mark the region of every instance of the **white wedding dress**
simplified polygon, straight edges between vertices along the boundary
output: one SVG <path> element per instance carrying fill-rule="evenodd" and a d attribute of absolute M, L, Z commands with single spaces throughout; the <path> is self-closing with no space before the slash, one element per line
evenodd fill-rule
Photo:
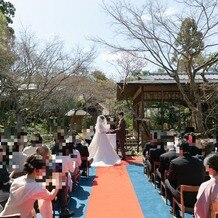
<path fill-rule="evenodd" d="M 105 117 L 103 116 L 102 115 L 98 117 L 97 120 L 94 137 L 93 138 L 88 148 L 89 152 L 89 158 L 93 158 L 93 162 L 92 162 L 91 166 L 110 166 L 121 163 L 121 160 L 112 146 L 106 134 L 107 130 L 106 125 L 106 119 L 104 118 L 102 121 L 102 117 Z"/>

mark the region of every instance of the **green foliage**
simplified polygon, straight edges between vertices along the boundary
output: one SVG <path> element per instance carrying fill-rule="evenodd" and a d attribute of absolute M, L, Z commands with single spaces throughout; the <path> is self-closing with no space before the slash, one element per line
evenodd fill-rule
<path fill-rule="evenodd" d="M 108 79 L 102 71 L 100 71 L 96 70 L 91 73 L 91 74 L 95 79 L 99 80 L 103 80 L 104 81 L 108 80 Z"/>
<path fill-rule="evenodd" d="M 132 72 L 132 76 L 127 79 L 131 81 L 132 80 L 136 80 L 139 78 L 137 77 L 142 77 L 146 76 L 150 74 L 150 71 L 147 71 L 143 70 L 145 71 L 141 70 L 136 70 Z"/>
<path fill-rule="evenodd" d="M 92 118 L 89 116 L 84 116 L 82 126 L 83 129 L 86 129 L 91 128 L 89 127 L 94 125 Z"/>
<path fill-rule="evenodd" d="M 195 64 L 199 65 L 203 62 L 204 58 L 202 55 L 202 51 L 204 48 L 203 36 L 202 32 L 198 31 L 197 29 L 197 25 L 194 19 L 190 18 L 186 18 L 182 23 L 179 34 L 178 35 L 175 44 L 178 50 L 175 53 L 173 58 L 172 59 L 174 63 L 178 62 L 179 70 L 182 72 L 187 72 L 190 67 Z M 182 57 L 178 57 L 181 55 L 182 53 Z"/>
<path fill-rule="evenodd" d="M 203 36 L 201 32 L 197 30 L 197 25 L 194 19 L 188 18 L 186 18 L 182 23 L 180 30 L 180 32 L 177 38 L 176 44 L 177 46 L 181 46 L 185 54 L 194 55 L 192 54 L 198 55 L 203 48 L 204 46 L 204 44 L 202 40 Z"/>
<path fill-rule="evenodd" d="M 5 2 L 4 0 L 0 0 L 0 11 L 4 14 L 6 18 L 8 23 L 11 24 L 13 23 L 12 17 L 13 18 L 15 14 L 15 10 L 16 10 L 13 4 L 9 2 Z"/>
<path fill-rule="evenodd" d="M 7 39 L 7 22 L 5 17 L 1 11 L 0 14 L 0 43 L 1 41 L 0 46 L 0 50 L 1 52 L 7 50 L 6 43 L 5 43 Z"/>
<path fill-rule="evenodd" d="M 132 106 L 131 108 L 132 104 L 130 106 L 128 101 L 117 101 L 115 98 L 114 100 L 110 100 L 110 107 L 114 109 L 112 110 L 110 115 L 116 117 L 117 117 L 118 113 L 122 111 L 123 111 L 125 115 L 125 119 L 127 124 L 127 128 L 133 128 L 133 119 Z"/>

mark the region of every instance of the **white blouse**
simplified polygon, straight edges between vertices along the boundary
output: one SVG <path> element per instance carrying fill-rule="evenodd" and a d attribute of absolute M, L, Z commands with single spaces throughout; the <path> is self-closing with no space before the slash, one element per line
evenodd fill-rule
<path fill-rule="evenodd" d="M 18 178 L 14 180 L 11 186 L 9 198 L 6 204 L 4 209 L 0 214 L 0 216 L 14 214 L 19 213 L 21 214 L 21 218 L 26 218 L 35 217 L 34 202 L 39 199 L 45 199 L 45 200 L 49 198 L 51 194 L 50 193 L 42 184 L 42 183 L 37 182 L 33 179 L 28 179 L 26 175 Z"/>

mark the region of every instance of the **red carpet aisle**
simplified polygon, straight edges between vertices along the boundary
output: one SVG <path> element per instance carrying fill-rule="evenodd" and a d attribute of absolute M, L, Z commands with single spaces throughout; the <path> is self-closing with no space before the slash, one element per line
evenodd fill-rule
<path fill-rule="evenodd" d="M 93 186 L 87 210 L 86 218 L 134 218 L 132 217 L 142 218 L 144 217 L 136 195 L 135 193 L 126 168 L 126 163 L 124 160 L 120 166 L 106 167 L 101 167 L 97 168 L 96 174 L 96 178 L 94 180 Z"/>

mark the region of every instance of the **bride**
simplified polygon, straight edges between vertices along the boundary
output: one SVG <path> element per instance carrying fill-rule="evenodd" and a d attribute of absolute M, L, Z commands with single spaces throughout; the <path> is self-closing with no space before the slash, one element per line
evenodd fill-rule
<path fill-rule="evenodd" d="M 97 121 L 95 128 L 95 134 L 88 148 L 90 156 L 88 157 L 94 159 L 92 165 L 93 166 L 108 166 L 118 164 L 122 163 L 119 157 L 110 143 L 108 138 L 107 137 L 106 133 L 107 131 L 106 125 L 107 123 L 106 119 L 103 115 L 99 115 L 101 116 L 98 116 Z"/>

